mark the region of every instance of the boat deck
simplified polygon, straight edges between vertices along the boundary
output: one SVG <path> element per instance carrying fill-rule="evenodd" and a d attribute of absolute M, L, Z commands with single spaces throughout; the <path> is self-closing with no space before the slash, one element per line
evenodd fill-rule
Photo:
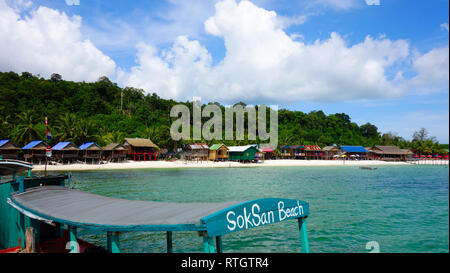
<path fill-rule="evenodd" d="M 129 200 L 107 197 L 65 187 L 53 186 L 31 188 L 23 193 L 11 195 L 15 204 L 31 213 L 45 219 L 74 226 L 111 231 L 139 230 L 160 231 L 193 230 L 203 230 L 200 219 L 215 212 L 237 204 L 239 202 L 207 203 L 175 203 Z"/>

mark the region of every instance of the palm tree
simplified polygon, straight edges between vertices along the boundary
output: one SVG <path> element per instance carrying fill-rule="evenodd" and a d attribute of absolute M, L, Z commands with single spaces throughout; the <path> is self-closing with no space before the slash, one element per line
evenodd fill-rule
<path fill-rule="evenodd" d="M 100 142 L 105 145 L 112 143 L 121 143 L 123 142 L 125 138 L 125 134 L 123 132 L 117 131 L 113 131 L 102 135 L 99 135 L 98 138 L 99 142 Z"/>
<path fill-rule="evenodd" d="M 64 115 L 59 117 L 56 122 L 56 130 L 55 139 L 59 141 L 74 141 L 77 122 L 77 118 L 75 114 L 71 113 L 67 113 Z"/>
<path fill-rule="evenodd" d="M 13 141 L 18 145 L 25 145 L 30 142 L 35 140 L 44 139 L 45 129 L 43 123 L 39 123 L 38 119 L 34 112 L 28 110 L 23 112 L 22 112 L 16 116 L 17 122 L 18 125 L 13 129 Z"/>
<path fill-rule="evenodd" d="M 8 115 L 6 116 L 0 116 L 0 139 L 6 139 L 10 137 L 12 125 L 10 121 L 10 116 Z"/>
<path fill-rule="evenodd" d="M 97 137 L 97 126 L 95 122 L 91 120 L 87 119 L 85 120 L 78 120 L 75 127 L 73 141 L 79 144 L 82 144 L 87 142 L 94 141 Z"/>

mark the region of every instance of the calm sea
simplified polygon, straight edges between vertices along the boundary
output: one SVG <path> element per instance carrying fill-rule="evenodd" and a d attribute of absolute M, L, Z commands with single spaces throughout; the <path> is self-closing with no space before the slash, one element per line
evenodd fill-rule
<path fill-rule="evenodd" d="M 378 244 L 380 252 L 449 252 L 449 169 L 445 166 L 379 166 L 377 170 L 363 170 L 358 167 L 340 167 L 280 167 L 199 169 L 134 170 L 75 172 L 73 175 L 75 187 L 93 193 L 125 199 L 180 202 L 206 202 L 241 201 L 267 197 L 274 197 L 298 199 L 309 202 L 311 212 L 307 224 L 310 248 L 310 252 L 370 252 L 366 248 L 366 243 L 374 241 Z M 222 236 L 224 252 L 300 252 L 300 243 L 297 221 L 287 221 L 280 223 Z M 121 235 L 120 245 L 123 252 L 157 252 L 162 253 L 166 251 L 165 233 L 133 232 Z M 194 232 L 174 232 L 173 237 L 174 252 L 203 252 L 202 239 Z M 78 233 L 86 240 L 106 247 L 106 234 L 82 230 Z"/>

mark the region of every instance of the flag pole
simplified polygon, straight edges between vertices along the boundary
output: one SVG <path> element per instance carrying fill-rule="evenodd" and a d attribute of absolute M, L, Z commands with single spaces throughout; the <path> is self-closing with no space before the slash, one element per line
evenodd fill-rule
<path fill-rule="evenodd" d="M 46 178 L 47 174 L 46 175 L 47 168 L 47 162 L 48 158 L 46 153 L 45 157 L 46 158 L 45 163 L 44 175 Z M 46 139 L 47 139 L 48 124 L 47 117 L 45 117 L 46 134 Z M 46 143 L 45 141 L 47 148 L 46 152 L 47 152 L 48 148 L 48 144 L 46 140 Z"/>

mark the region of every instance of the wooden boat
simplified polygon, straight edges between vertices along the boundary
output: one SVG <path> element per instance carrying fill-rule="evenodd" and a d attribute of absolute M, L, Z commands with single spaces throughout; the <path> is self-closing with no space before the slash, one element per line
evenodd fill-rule
<path fill-rule="evenodd" d="M 367 167 L 361 166 L 360 169 L 371 170 L 375 170 L 378 168 L 374 167 Z"/>
<path fill-rule="evenodd" d="M 121 233 L 136 231 L 157 232 L 166 231 L 167 252 L 172 252 L 172 233 L 179 231 L 192 231 L 203 237 L 204 252 L 222 252 L 222 235 L 288 220 L 297 220 L 299 225 L 301 248 L 303 252 L 309 253 L 306 226 L 306 219 L 309 214 L 309 203 L 299 200 L 275 198 L 266 198 L 240 202 L 202 203 L 176 203 L 128 200 L 96 195 L 73 188 L 71 184 L 71 174 L 48 177 L 31 177 L 31 165 L 23 162 L 12 162 L 6 163 L 0 161 L 0 174 L 14 172 L 13 179 L 0 184 L 0 192 L 2 203 L 0 209 L 1 219 L 9 219 L 0 224 L 0 238 L 10 238 L 5 241 L 0 241 L 0 249 L 6 248 L 6 252 L 19 252 L 29 245 L 25 240 L 35 242 L 31 249 L 35 252 L 98 252 L 107 251 L 111 253 L 120 252 L 119 239 Z M 78 229 L 107 232 L 107 245 L 106 250 L 76 238 Z M 28 170 L 28 177 L 16 176 L 16 172 Z M 27 232 L 33 227 L 34 232 Z"/>

